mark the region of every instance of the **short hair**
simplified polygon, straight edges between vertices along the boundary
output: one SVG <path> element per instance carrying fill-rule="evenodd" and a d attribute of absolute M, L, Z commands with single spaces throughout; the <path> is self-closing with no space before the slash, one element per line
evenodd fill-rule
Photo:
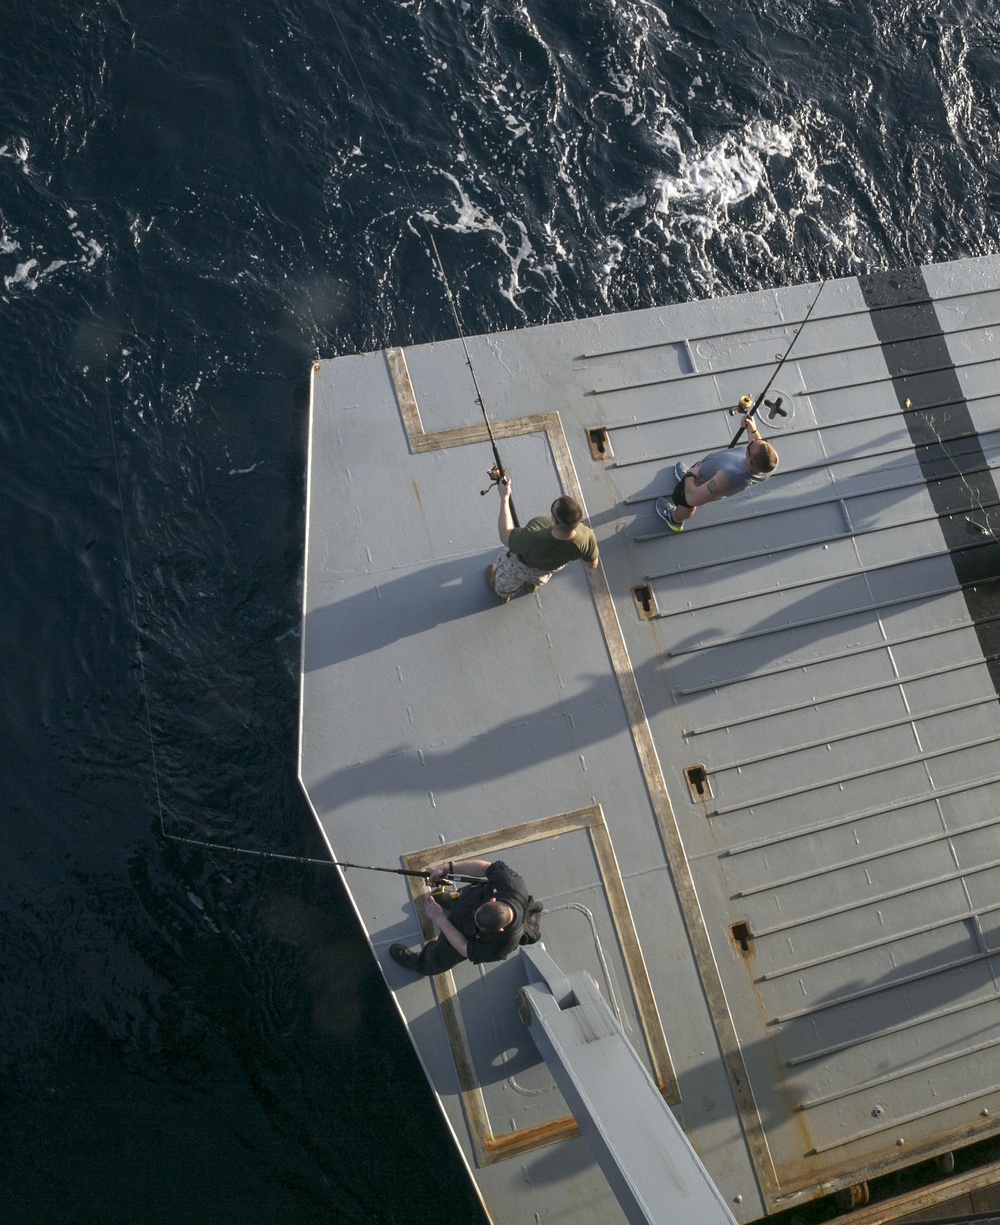
<path fill-rule="evenodd" d="M 754 440 L 758 444 L 758 450 L 751 462 L 756 471 L 763 473 L 772 471 L 778 466 L 778 456 L 773 446 L 769 443 L 759 440 Z"/>
<path fill-rule="evenodd" d="M 513 908 L 508 904 L 492 898 L 476 909 L 474 917 L 477 928 L 486 933 L 494 934 L 501 931 L 514 917 Z"/>
<path fill-rule="evenodd" d="M 567 528 L 574 528 L 584 519 L 583 510 L 579 503 L 571 497 L 563 495 L 556 499 L 551 508 L 553 519 L 561 526 Z"/>

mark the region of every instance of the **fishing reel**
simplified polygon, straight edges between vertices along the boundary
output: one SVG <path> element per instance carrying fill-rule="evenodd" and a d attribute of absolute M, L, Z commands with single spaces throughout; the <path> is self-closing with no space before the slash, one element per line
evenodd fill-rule
<path fill-rule="evenodd" d="M 496 464 L 489 468 L 487 472 L 490 482 L 486 488 L 480 491 L 480 496 L 484 496 L 488 493 L 490 489 L 498 485 L 501 480 L 505 478 L 506 472 Z"/>
<path fill-rule="evenodd" d="M 454 887 L 454 882 L 452 882 L 452 888 L 439 883 L 431 892 L 429 896 L 446 910 L 453 906 L 460 894 L 460 890 Z"/>

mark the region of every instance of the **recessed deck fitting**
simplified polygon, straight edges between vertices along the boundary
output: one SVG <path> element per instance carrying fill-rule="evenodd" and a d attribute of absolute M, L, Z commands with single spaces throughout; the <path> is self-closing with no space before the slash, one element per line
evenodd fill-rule
<path fill-rule="evenodd" d="M 656 604 L 652 589 L 648 584 L 641 584 L 633 587 L 632 592 L 640 619 L 648 620 L 655 616 L 657 612 Z"/>
<path fill-rule="evenodd" d="M 592 457 L 595 461 L 604 461 L 614 456 L 608 431 L 605 427 L 595 427 L 587 430 L 587 435 Z"/>
<path fill-rule="evenodd" d="M 701 763 L 685 768 L 685 775 L 692 801 L 700 802 L 712 797 L 713 793 L 706 768 Z"/>
<path fill-rule="evenodd" d="M 751 955 L 753 951 L 753 934 L 747 921 L 740 921 L 731 925 L 730 931 L 734 942 L 741 953 L 745 956 Z"/>

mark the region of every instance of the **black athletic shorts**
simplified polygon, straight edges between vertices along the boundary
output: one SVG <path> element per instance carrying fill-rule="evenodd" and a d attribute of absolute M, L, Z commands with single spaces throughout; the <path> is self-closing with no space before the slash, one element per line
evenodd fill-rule
<path fill-rule="evenodd" d="M 685 477 L 677 483 L 671 497 L 671 499 L 676 506 L 690 508 L 684 496 Z"/>

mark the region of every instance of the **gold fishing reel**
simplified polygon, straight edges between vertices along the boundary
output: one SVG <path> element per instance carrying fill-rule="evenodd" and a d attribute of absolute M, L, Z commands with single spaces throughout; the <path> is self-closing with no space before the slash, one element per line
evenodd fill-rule
<path fill-rule="evenodd" d="M 501 480 L 508 474 L 497 465 L 495 463 L 486 471 L 490 482 L 486 488 L 480 491 L 480 496 L 484 496 L 488 493 L 490 489 L 498 485 Z"/>

